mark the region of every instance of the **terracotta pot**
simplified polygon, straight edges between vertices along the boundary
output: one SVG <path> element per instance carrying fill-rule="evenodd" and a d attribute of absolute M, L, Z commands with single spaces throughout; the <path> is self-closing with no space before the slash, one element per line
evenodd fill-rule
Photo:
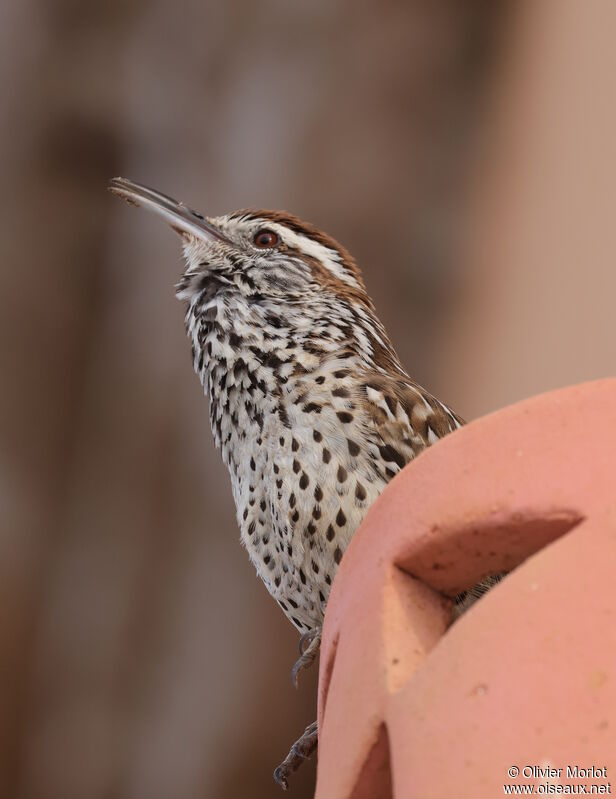
<path fill-rule="evenodd" d="M 320 734 L 316 799 L 483 797 L 505 796 L 504 785 L 535 786 L 535 794 L 563 792 L 559 784 L 607 785 L 616 774 L 616 380 L 610 379 L 552 392 L 484 417 L 436 444 L 403 470 L 374 505 L 345 555 L 334 584 L 325 620 L 319 691 Z M 487 575 L 503 571 L 510 574 L 451 626 L 452 597 Z M 578 771 L 594 766 L 594 776 Z"/>

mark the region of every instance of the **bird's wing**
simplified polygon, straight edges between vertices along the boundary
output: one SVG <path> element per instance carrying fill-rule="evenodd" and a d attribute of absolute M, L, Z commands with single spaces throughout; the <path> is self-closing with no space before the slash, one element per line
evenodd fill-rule
<path fill-rule="evenodd" d="M 389 479 L 421 451 L 444 436 L 462 426 L 463 420 L 423 388 L 405 377 L 393 379 L 376 373 L 364 379 L 365 404 L 371 436 L 382 462 L 380 471 Z"/>

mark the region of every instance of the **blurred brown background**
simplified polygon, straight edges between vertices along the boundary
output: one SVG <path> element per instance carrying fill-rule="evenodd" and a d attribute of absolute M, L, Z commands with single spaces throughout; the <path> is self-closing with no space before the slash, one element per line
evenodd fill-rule
<path fill-rule="evenodd" d="M 614 373 L 615 226 L 614 212 L 616 108 L 613 84 L 616 5 L 606 0 L 380 2 L 340 0 L 123 1 L 4 0 L 1 11 L 2 171 L 0 322 L 3 384 L 0 396 L 0 796 L 15 799 L 181 799 L 279 796 L 270 774 L 296 735 L 315 717 L 315 675 L 294 692 L 288 671 L 296 655 L 297 636 L 262 588 L 239 545 L 228 478 L 211 441 L 206 405 L 194 374 L 173 285 L 181 269 L 178 241 L 158 220 L 124 206 L 105 192 L 106 179 L 118 173 L 160 188 L 210 215 L 245 206 L 286 208 L 318 224 L 344 242 L 359 260 L 380 312 L 410 373 L 469 419 L 540 390 Z M 309 765 L 291 786 L 296 799 L 312 795 L 315 768 Z"/>

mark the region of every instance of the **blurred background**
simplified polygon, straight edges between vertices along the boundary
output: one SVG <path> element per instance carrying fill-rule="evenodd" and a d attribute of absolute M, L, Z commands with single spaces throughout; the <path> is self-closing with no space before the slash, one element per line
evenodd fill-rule
<path fill-rule="evenodd" d="M 614 93 L 616 5 L 605 0 L 379 2 L 356 0 L 176 0 L 109 0 L 4 0 L 0 11 L 1 173 L 0 350 L 3 361 L 0 403 L 0 796 L 15 799 L 182 799 L 280 796 L 271 772 L 315 713 L 316 673 L 294 692 L 288 671 L 296 656 L 297 636 L 260 584 L 239 544 L 228 477 L 211 440 L 206 405 L 192 367 L 181 307 L 172 292 L 181 269 L 179 241 L 158 219 L 127 207 L 104 191 L 109 177 L 119 174 L 153 185 L 210 215 L 246 206 L 286 208 L 326 229 L 351 249 L 409 373 L 469 419 L 540 391 L 614 373 L 616 105 Z M 296 799 L 313 795 L 314 764 L 308 764 L 291 786 Z"/>

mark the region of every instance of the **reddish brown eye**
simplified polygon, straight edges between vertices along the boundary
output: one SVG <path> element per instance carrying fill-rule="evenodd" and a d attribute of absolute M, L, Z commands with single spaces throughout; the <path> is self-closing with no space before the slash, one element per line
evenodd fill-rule
<path fill-rule="evenodd" d="M 267 229 L 261 229 L 253 236 L 253 242 L 256 247 L 263 249 L 267 249 L 275 247 L 279 242 L 279 236 L 274 232 Z"/>

